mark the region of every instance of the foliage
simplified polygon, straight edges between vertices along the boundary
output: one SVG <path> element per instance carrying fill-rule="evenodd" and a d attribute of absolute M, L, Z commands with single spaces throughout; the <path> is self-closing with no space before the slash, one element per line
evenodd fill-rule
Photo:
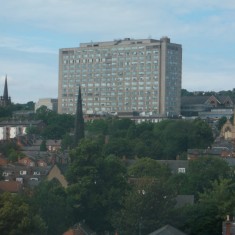
<path fill-rule="evenodd" d="M 41 144 L 40 145 L 40 151 L 47 151 L 46 140 L 42 140 Z"/>
<path fill-rule="evenodd" d="M 217 127 L 219 131 L 220 131 L 225 123 L 226 123 L 227 119 L 224 115 L 223 117 L 220 118 L 217 123 Z"/>
<path fill-rule="evenodd" d="M 170 188 L 165 184 L 152 178 L 141 178 L 133 185 L 132 189 L 125 198 L 123 209 L 117 213 L 113 220 L 113 222 L 118 232 L 125 235 L 132 234 L 147 234 L 167 224 L 171 216 L 171 212 L 173 208 L 175 203 L 174 198 L 174 194 Z"/>
<path fill-rule="evenodd" d="M 234 197 L 235 191 L 234 183 L 228 179 L 220 179 L 212 182 L 210 189 L 205 190 L 204 192 L 199 195 L 199 202 L 195 206 L 191 208 L 190 215 L 184 227 L 193 235 L 197 235 L 212 234 L 218 235 L 222 234 L 222 223 L 225 219 L 227 215 L 232 215 L 235 207 L 235 201 Z"/>
<path fill-rule="evenodd" d="M 203 193 L 205 189 L 210 189 L 211 187 L 211 182 L 221 179 L 225 178 L 230 178 L 231 176 L 231 172 L 230 168 L 226 162 L 222 159 L 217 158 L 213 157 L 202 157 L 197 160 L 191 161 L 189 161 L 189 166 L 188 171 L 186 175 L 179 178 L 175 181 L 175 184 L 178 185 L 180 184 L 183 191 L 183 193 L 180 189 L 179 193 L 183 194 L 191 194 L 195 195 L 197 200 L 199 193 Z"/>
<path fill-rule="evenodd" d="M 8 160 L 11 162 L 16 162 L 18 159 L 19 153 L 14 149 L 10 149 L 9 152 L 8 156 Z"/>
<path fill-rule="evenodd" d="M 34 103 L 31 101 L 25 104 L 15 104 L 13 103 L 5 107 L 0 107 L 0 120 L 5 120 L 11 118 L 14 111 L 25 110 L 34 110 Z"/>
<path fill-rule="evenodd" d="M 41 132 L 39 128 L 34 126 L 30 126 L 26 128 L 26 133 L 30 135 L 40 135 Z"/>
<path fill-rule="evenodd" d="M 74 144 L 73 141 L 73 136 L 71 134 L 67 133 L 63 136 L 61 143 L 61 149 L 64 150 L 72 148 Z"/>
<path fill-rule="evenodd" d="M 16 143 L 12 142 L 3 142 L 5 143 L 1 143 L 0 146 L 0 151 L 3 155 L 8 156 L 10 152 L 12 149 L 17 150 L 19 150 L 19 148 Z"/>
<path fill-rule="evenodd" d="M 95 231 L 100 232 L 107 230 L 112 230 L 111 219 L 112 215 L 120 208 L 123 196 L 124 196 L 127 186 L 126 173 L 126 169 L 120 160 L 114 156 L 102 157 L 101 150 L 97 143 L 90 141 L 82 141 L 76 150 L 72 154 L 73 162 L 69 168 L 67 174 L 67 178 L 70 183 L 68 190 L 72 203 L 74 205 L 74 216 L 78 221 L 85 220 Z"/>
<path fill-rule="evenodd" d="M 72 214 L 70 205 L 67 200 L 67 195 L 64 189 L 57 181 L 44 181 L 38 186 L 34 189 L 33 194 L 31 198 L 31 205 L 35 213 L 40 215 L 40 217 L 44 220 L 47 227 L 47 234 L 55 235 L 64 233 L 63 232 L 70 226 L 75 222 L 71 217 Z"/>
<path fill-rule="evenodd" d="M 32 209 L 27 201 L 23 196 L 19 195 L 12 195 L 8 193 L 0 194 L 0 233 L 3 235 L 14 235 L 27 234 L 31 235 L 36 234 L 36 235 L 45 234 L 46 226 L 44 222 L 41 217 L 37 214 L 33 213 Z"/>
<path fill-rule="evenodd" d="M 192 141 L 193 145 L 192 143 L 193 146 L 197 146 L 197 148 L 206 148 L 210 147 L 213 142 L 213 134 L 211 129 L 209 125 L 204 121 L 199 119 L 195 119 L 193 123 Z"/>
<path fill-rule="evenodd" d="M 168 166 L 158 163 L 157 161 L 149 158 L 143 158 L 138 160 L 135 163 L 129 167 L 128 172 L 129 176 L 132 177 L 138 178 L 145 177 L 153 177 L 157 179 L 161 179 L 167 180 L 171 174 L 171 172 Z"/>
<path fill-rule="evenodd" d="M 133 155 L 133 149 L 131 145 L 131 143 L 128 139 L 124 138 L 115 138 L 117 139 L 113 139 L 110 141 L 105 145 L 104 146 L 104 154 L 107 155 L 114 154 L 114 155 L 122 158 L 123 157 L 132 157 Z"/>
<path fill-rule="evenodd" d="M 40 108 L 36 110 L 36 115 L 35 119 L 38 120 L 42 120 L 46 125 L 46 126 L 41 133 L 40 133 L 43 138 L 48 139 L 62 139 L 62 138 L 65 134 L 70 132 L 74 126 L 74 116 L 67 114 L 58 114 L 55 112 L 49 109 L 45 106 L 41 106 Z M 28 130 L 32 132 L 37 132 L 37 130 Z"/>

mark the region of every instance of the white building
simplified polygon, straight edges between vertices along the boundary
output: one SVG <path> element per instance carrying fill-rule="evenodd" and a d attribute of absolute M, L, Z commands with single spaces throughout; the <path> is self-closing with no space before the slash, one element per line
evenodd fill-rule
<path fill-rule="evenodd" d="M 37 101 L 39 102 L 36 102 L 35 107 L 35 113 L 36 111 L 36 110 L 42 106 L 46 106 L 49 109 L 53 111 L 57 112 L 58 108 L 58 99 L 46 98 L 42 98 Z"/>
<path fill-rule="evenodd" d="M 80 47 L 59 49 L 59 75 L 58 98 L 58 112 L 75 114 L 78 90 L 80 84 L 81 88 L 84 114 L 91 114 L 101 112 L 111 113 L 116 112 L 130 112 L 135 111 L 153 113 L 153 115 L 160 115 L 167 116 L 180 114 L 181 92 L 182 68 L 182 48 L 180 44 L 171 43 L 169 37 L 164 37 L 159 40 L 151 39 L 134 39 L 126 38 L 122 40 L 117 40 L 105 42 L 99 42 L 81 43 Z"/>
<path fill-rule="evenodd" d="M 25 135 L 27 127 L 31 127 L 33 126 L 37 127 L 42 126 L 44 125 L 42 121 L 4 121 L 0 122 L 0 140 L 5 140 L 14 138 L 21 135 Z"/>

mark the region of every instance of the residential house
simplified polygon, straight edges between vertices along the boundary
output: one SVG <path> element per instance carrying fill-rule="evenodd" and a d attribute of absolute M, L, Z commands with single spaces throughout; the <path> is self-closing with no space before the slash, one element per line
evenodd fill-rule
<path fill-rule="evenodd" d="M 23 187 L 21 183 L 16 181 L 0 181 L 0 193 L 6 192 L 13 193 L 13 194 L 18 193 L 22 191 Z"/>
<path fill-rule="evenodd" d="M 46 143 L 47 148 L 49 152 L 56 152 L 60 150 L 61 148 L 61 140 L 47 140 Z"/>
<path fill-rule="evenodd" d="M 16 181 L 20 183 L 25 187 L 29 187 L 33 184 L 34 185 L 38 184 L 44 179 L 45 179 L 50 169 L 50 167 L 34 167 L 17 164 L 9 164 L 7 165 L 2 167 L 2 174 L 6 182 L 7 181 Z"/>
<path fill-rule="evenodd" d="M 230 217 L 232 216 L 227 216 L 226 222 L 225 220 L 222 224 L 222 234 L 225 235 L 235 235 L 235 223 L 234 218 Z"/>
<path fill-rule="evenodd" d="M 158 163 L 159 161 L 159 163 L 167 165 L 171 170 L 171 171 L 173 174 L 182 173 L 186 173 L 186 172 L 188 168 L 188 161 L 186 160 L 157 160 Z"/>
<path fill-rule="evenodd" d="M 228 147 L 211 147 L 213 148 L 203 149 L 188 149 L 187 152 L 187 159 L 189 160 L 193 160 L 197 159 L 201 157 L 216 157 L 224 159 L 231 158 L 235 157 L 235 153 L 233 149 L 229 149 Z"/>
<path fill-rule="evenodd" d="M 8 160 L 2 155 L 1 154 L 0 152 L 0 166 L 3 166 L 8 164 Z"/>
<path fill-rule="evenodd" d="M 25 158 L 18 159 L 18 163 L 23 165 L 32 167 L 36 165 L 35 160 L 33 158 L 27 157 L 23 157 Z"/>
<path fill-rule="evenodd" d="M 187 234 L 170 225 L 167 225 L 163 227 L 147 235 L 187 235 Z"/>
<path fill-rule="evenodd" d="M 55 164 L 50 170 L 48 173 L 47 178 L 49 181 L 55 179 L 57 179 L 64 188 L 67 188 L 68 184 L 68 183 L 62 172 L 62 170 Z"/>
<path fill-rule="evenodd" d="M 40 167 L 47 167 L 48 166 L 47 162 L 41 159 L 40 158 L 37 162 L 37 166 Z"/>
<path fill-rule="evenodd" d="M 70 229 L 64 233 L 62 234 L 65 235 L 96 235 L 96 233 L 89 228 L 85 223 L 78 223 L 76 224 Z"/>

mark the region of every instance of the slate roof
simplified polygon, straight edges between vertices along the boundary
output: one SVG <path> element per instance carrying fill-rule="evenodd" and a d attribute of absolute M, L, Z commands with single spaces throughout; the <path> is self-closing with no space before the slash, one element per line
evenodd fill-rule
<path fill-rule="evenodd" d="M 34 120 L 30 121 L 26 120 L 21 121 L 11 120 L 6 120 L 8 121 L 4 121 L 0 122 L 0 126 L 13 125 L 11 126 L 18 125 L 27 125 L 25 126 L 32 125 L 37 125 L 43 123 L 43 121 L 41 120 Z"/>
<path fill-rule="evenodd" d="M 147 235 L 188 235 L 183 232 L 170 225 L 167 225 Z"/>
<path fill-rule="evenodd" d="M 206 104 L 209 99 L 212 98 L 216 99 L 220 104 L 226 104 L 224 103 L 228 102 L 232 104 L 234 103 L 232 99 L 228 96 L 216 95 L 217 96 L 212 95 L 210 96 L 185 96 L 181 97 L 181 106 L 187 105 L 191 105 Z"/>
<path fill-rule="evenodd" d="M 205 104 L 206 102 L 211 96 L 184 96 L 182 97 L 181 98 L 181 106 L 186 105 L 192 105 L 201 104 Z"/>
<path fill-rule="evenodd" d="M 188 160 L 155 160 L 158 162 L 162 164 L 164 164 L 168 165 L 172 172 L 173 173 L 178 173 L 178 169 L 181 168 L 189 169 L 188 168 Z"/>
<path fill-rule="evenodd" d="M 176 200 L 176 207 L 178 208 L 188 205 L 193 205 L 194 203 L 194 195 L 177 195 Z"/>

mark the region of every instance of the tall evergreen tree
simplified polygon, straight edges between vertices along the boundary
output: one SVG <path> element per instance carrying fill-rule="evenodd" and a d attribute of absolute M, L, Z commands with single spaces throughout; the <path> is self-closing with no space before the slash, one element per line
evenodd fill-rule
<path fill-rule="evenodd" d="M 75 126 L 74 141 L 74 145 L 77 146 L 81 140 L 82 139 L 84 138 L 84 122 L 82 108 L 82 101 L 81 92 L 81 88 L 79 85 L 79 89 L 77 103 L 77 108 L 75 118 Z"/>

